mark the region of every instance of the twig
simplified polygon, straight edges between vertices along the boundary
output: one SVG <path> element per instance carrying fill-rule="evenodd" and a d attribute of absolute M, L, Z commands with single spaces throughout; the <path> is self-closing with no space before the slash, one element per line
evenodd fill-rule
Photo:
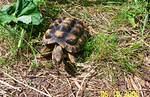
<path fill-rule="evenodd" d="M 81 86 L 78 90 L 76 94 L 76 97 L 79 97 L 80 90 L 81 91 L 85 88 L 85 84 L 87 83 L 87 81 L 85 82 L 85 81 L 89 75 L 92 75 L 90 74 L 94 72 L 92 72 L 93 70 L 90 71 L 90 72 L 86 74 L 82 81 L 81 85 L 79 86 Z M 82 91 L 82 93 L 83 93 L 83 92 Z"/>
<path fill-rule="evenodd" d="M 78 88 L 78 89 L 81 88 L 81 87 L 77 80 L 75 79 L 73 79 L 73 80 L 75 84 Z"/>
<path fill-rule="evenodd" d="M 45 88 L 47 87 L 42 86 L 44 90 L 45 90 L 48 95 L 50 95 L 49 91 Z"/>
<path fill-rule="evenodd" d="M 111 25 L 111 24 L 107 18 L 104 18 L 106 17 L 102 14 L 100 14 L 101 18 L 106 21 L 109 26 Z"/>
<path fill-rule="evenodd" d="M 140 83 L 139 82 L 138 76 L 137 78 L 135 75 L 134 80 L 136 84 L 137 82 L 138 88 L 139 86 L 138 90 L 141 94 L 141 97 L 144 97 L 144 95 L 143 91 L 139 91 L 142 90 L 142 87 Z"/>
<path fill-rule="evenodd" d="M 72 18 L 76 18 L 70 14 L 64 9 L 62 9 L 62 11 Z"/>
<path fill-rule="evenodd" d="M 150 45 L 147 43 L 142 39 L 141 40 L 144 44 L 150 48 Z"/>
<path fill-rule="evenodd" d="M 69 17 L 78 19 L 79 20 L 83 20 L 79 18 L 74 16 L 69 13 L 64 9 L 61 10 L 69 16 Z"/>
<path fill-rule="evenodd" d="M 71 90 L 72 90 L 72 87 L 67 77 L 66 79 L 69 85 Z M 73 92 L 72 93 L 73 97 L 76 97 Z"/>
<path fill-rule="evenodd" d="M 26 84 L 25 84 L 22 82 L 16 79 L 10 75 L 2 71 L 4 74 L 17 82 L 25 86 L 26 87 L 31 89 L 35 91 L 44 95 L 48 97 L 53 97 L 51 95 L 47 94 L 46 93 L 39 90 Z"/>
<path fill-rule="evenodd" d="M 21 91 L 18 87 L 15 87 L 1 80 L 0 79 L 0 83 L 7 86 L 16 90 Z"/>

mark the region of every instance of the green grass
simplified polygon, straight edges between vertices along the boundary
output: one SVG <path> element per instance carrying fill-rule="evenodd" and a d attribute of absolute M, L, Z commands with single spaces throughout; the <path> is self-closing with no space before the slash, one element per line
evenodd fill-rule
<path fill-rule="evenodd" d="M 6 58 L 6 57 L 4 59 L 2 55 L 0 59 L 1 66 L 2 65 L 6 66 L 5 65 L 13 64 L 13 62 L 15 63 L 17 61 L 25 61 L 29 59 L 23 56 L 25 54 L 32 53 L 35 58 L 35 50 L 33 46 L 32 47 L 32 42 L 28 40 L 27 41 L 27 37 L 26 40 L 25 37 L 22 37 L 22 41 L 21 39 L 22 42 L 20 42 L 20 41 L 20 37 L 21 31 L 20 31 L 15 28 L 13 28 L 9 26 L 0 26 L 0 40 L 4 42 L 3 43 L 1 42 L 0 44 L 2 48 L 3 49 L 7 49 L 7 51 L 6 50 L 5 55 L 7 55 L 8 52 L 9 55 L 10 56 Z M 19 42 L 21 43 L 19 43 L 20 46 L 18 48 L 18 41 Z M 25 34 L 26 38 L 27 36 L 27 34 Z"/>
<path fill-rule="evenodd" d="M 146 53 L 149 49 L 150 45 L 148 41 L 145 40 L 150 36 L 146 33 L 150 32 L 146 32 L 149 28 L 147 13 L 146 6 L 146 2 L 138 1 L 139 2 L 125 3 L 120 6 L 116 6 L 115 10 L 111 10 L 111 11 L 108 9 L 115 7 L 112 5 L 105 5 L 109 8 L 105 10 L 100 10 L 105 8 L 99 8 L 99 6 L 94 6 L 94 8 L 92 11 L 93 13 L 94 9 L 95 9 L 98 15 L 97 9 L 98 10 L 100 14 L 104 12 L 107 13 L 107 12 L 115 14 L 110 22 L 111 24 L 110 28 L 107 28 L 109 26 L 106 26 L 106 27 L 109 33 L 111 32 L 111 34 L 108 34 L 104 33 L 99 28 L 98 30 L 99 25 L 101 25 L 105 26 L 104 22 L 102 25 L 97 22 L 89 22 L 90 24 L 94 23 L 93 27 L 97 26 L 98 31 L 102 32 L 97 34 L 92 37 L 86 44 L 84 48 L 85 52 L 84 54 L 85 58 L 85 60 L 90 62 L 94 62 L 97 67 L 99 72 L 106 72 L 110 73 L 110 71 L 113 75 L 113 72 L 120 71 L 128 73 L 140 73 L 143 66 L 144 57 L 140 57 L 142 56 L 146 56 L 144 54 L 145 51 Z M 91 16 L 84 18 L 87 20 L 92 19 L 94 18 L 91 18 L 93 14 L 90 14 L 90 12 L 86 12 L 86 16 Z M 112 68 L 114 67 L 118 69 L 115 71 L 110 69 L 109 66 Z M 123 37 L 129 37 L 122 40 L 121 38 Z M 114 76 L 116 75 L 115 73 Z"/>
<path fill-rule="evenodd" d="M 30 62 L 29 70 L 32 70 L 42 68 L 41 66 L 44 66 L 48 68 L 52 68 L 52 65 L 48 63 L 43 63 L 38 61 L 37 56 L 38 55 L 39 55 L 40 48 L 42 47 L 41 39 L 41 35 L 40 33 L 36 33 L 40 35 L 35 35 L 38 37 L 32 36 L 32 34 L 34 32 L 28 33 L 24 33 L 24 37 L 21 38 L 23 40 L 21 40 L 22 42 L 20 42 L 20 40 L 21 31 L 19 29 L 10 27 L 11 26 L 0 26 L 0 46 L 2 49 L 6 49 L 5 55 L 0 56 L 0 65 L 3 67 L 8 67 L 15 64 L 17 62 L 21 62 L 26 63 Z M 3 57 L 8 54 L 10 55 L 7 57 Z M 18 47 L 18 42 L 19 42 L 20 47 Z"/>
<path fill-rule="evenodd" d="M 147 12 L 146 8 L 147 6 L 147 2 L 141 0 L 141 1 L 136 0 L 138 1 L 136 2 L 128 3 L 128 4 L 126 3 L 122 5 L 122 9 L 121 7 L 120 10 L 118 14 L 118 15 L 113 23 L 114 25 L 114 27 L 119 26 L 126 24 L 128 24 L 128 25 L 133 27 L 134 28 L 141 26 L 141 24 L 139 24 L 139 20 L 143 19 L 142 20 L 143 22 L 144 18 L 144 14 L 145 16 Z"/>
<path fill-rule="evenodd" d="M 17 32 L 16 29 L 13 29 L 8 26 L 7 28 L 6 30 L 6 28 L 2 26 L 0 26 L 0 38 L 1 40 L 5 40 L 5 43 L 3 44 L 7 44 L 7 45 L 10 50 L 8 51 L 12 51 L 10 52 L 15 53 L 17 48 L 17 45 L 16 44 L 18 43 L 19 37 L 14 33 L 18 33 L 19 34 L 18 30 Z M 7 29 L 11 29 L 11 31 L 7 30 Z"/>
<path fill-rule="evenodd" d="M 17 50 L 17 45 L 16 45 L 18 41 L 18 37 L 15 36 L 13 32 L 10 32 L 4 28 L 5 27 L 0 26 L 0 45 L 1 49 L 0 53 L 2 54 L 0 57 L 0 67 L 2 68 L 3 67 L 7 67 L 13 64 L 13 62 L 14 64 L 16 60 L 14 60 L 14 56 L 15 56 L 17 51 L 16 48 Z M 15 31 L 15 29 L 11 29 L 14 31 Z"/>
<path fill-rule="evenodd" d="M 113 53 L 111 52 L 115 52 L 118 42 L 117 40 L 117 36 L 115 35 L 110 35 L 102 33 L 100 34 L 99 34 L 93 37 L 86 43 L 84 48 L 85 54 L 89 60 L 103 60 L 109 58 L 109 56 Z"/>
<path fill-rule="evenodd" d="M 110 62 L 114 63 L 117 66 L 121 67 L 122 71 L 129 72 L 136 72 L 136 71 L 139 65 L 140 67 L 141 62 L 138 63 L 138 59 L 140 59 L 138 55 L 140 49 L 142 48 L 143 44 L 142 42 L 138 41 L 136 41 L 130 44 L 129 46 L 125 47 L 120 47 L 119 40 L 118 36 L 114 34 L 110 35 L 102 33 L 96 35 L 90 39 L 89 40 L 85 45 L 84 50 L 84 56 L 87 58 L 84 58 L 88 61 L 93 61 L 98 63 L 104 61 L 106 62 L 106 64 Z"/>
<path fill-rule="evenodd" d="M 113 61 L 117 62 L 123 69 L 124 70 L 128 72 L 135 72 L 137 68 L 140 64 L 137 62 L 135 62 L 139 60 L 137 60 L 138 58 L 138 52 L 142 47 L 142 43 L 135 42 L 133 43 L 128 47 L 118 48 L 118 49 L 116 53 L 113 53 L 112 60 L 113 58 Z"/>

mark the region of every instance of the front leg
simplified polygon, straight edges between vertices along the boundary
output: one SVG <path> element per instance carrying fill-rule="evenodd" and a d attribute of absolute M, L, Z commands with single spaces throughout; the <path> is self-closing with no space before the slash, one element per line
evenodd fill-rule
<path fill-rule="evenodd" d="M 58 74 L 60 74 L 59 69 L 60 65 L 62 62 L 64 58 L 63 57 L 63 51 L 61 46 L 57 45 L 56 44 L 52 52 L 52 62 L 56 67 Z"/>

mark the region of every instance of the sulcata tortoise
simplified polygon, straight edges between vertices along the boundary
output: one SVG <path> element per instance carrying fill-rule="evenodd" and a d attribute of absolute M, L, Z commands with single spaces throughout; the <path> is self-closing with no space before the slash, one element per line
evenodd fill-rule
<path fill-rule="evenodd" d="M 56 19 L 52 25 L 51 24 L 49 28 L 46 32 L 43 37 L 43 42 L 46 47 L 51 50 L 52 50 L 52 61 L 54 65 L 56 65 L 60 64 L 65 61 L 67 61 L 64 59 L 70 59 L 68 60 L 72 63 L 75 63 L 76 61 L 75 53 L 76 55 L 82 48 L 86 40 L 88 39 L 89 35 L 88 31 L 86 29 L 85 24 L 80 21 L 76 19 L 72 18 L 68 18 L 64 17 L 65 18 L 60 18 Z"/>

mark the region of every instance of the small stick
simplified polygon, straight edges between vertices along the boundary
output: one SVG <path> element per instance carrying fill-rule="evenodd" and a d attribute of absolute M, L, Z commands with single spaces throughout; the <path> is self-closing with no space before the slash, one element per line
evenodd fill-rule
<path fill-rule="evenodd" d="M 90 72 L 88 73 L 87 73 L 83 79 L 79 89 L 78 90 L 76 94 L 76 97 L 78 97 L 78 96 L 80 92 L 81 91 L 82 91 L 85 86 L 85 84 L 84 86 L 86 78 L 90 75 L 91 72 Z"/>
<path fill-rule="evenodd" d="M 70 14 L 64 9 L 62 9 L 63 11 L 64 12 L 69 16 L 72 18 L 77 18 L 75 17 Z"/>
<path fill-rule="evenodd" d="M 66 79 L 69 85 L 71 90 L 72 90 L 72 87 L 70 82 L 69 81 L 67 77 Z M 74 93 L 72 92 L 73 97 L 75 97 Z"/>
<path fill-rule="evenodd" d="M 75 79 L 73 79 L 73 80 L 75 84 L 78 88 L 79 90 L 81 87 L 77 80 Z"/>
<path fill-rule="evenodd" d="M 26 87 L 31 89 L 35 91 L 44 95 L 48 97 L 52 97 L 52 96 L 48 94 L 37 89 L 26 84 L 25 84 L 22 82 L 16 79 L 10 75 L 2 71 L 4 74 L 17 82 L 25 86 Z"/>
<path fill-rule="evenodd" d="M 49 96 L 50 95 L 49 91 L 46 89 L 47 88 L 43 86 L 43 88 L 46 92 Z"/>
<path fill-rule="evenodd" d="M 1 80 L 0 79 L 0 83 L 7 86 L 16 90 L 21 91 L 18 87 L 15 87 Z"/>

